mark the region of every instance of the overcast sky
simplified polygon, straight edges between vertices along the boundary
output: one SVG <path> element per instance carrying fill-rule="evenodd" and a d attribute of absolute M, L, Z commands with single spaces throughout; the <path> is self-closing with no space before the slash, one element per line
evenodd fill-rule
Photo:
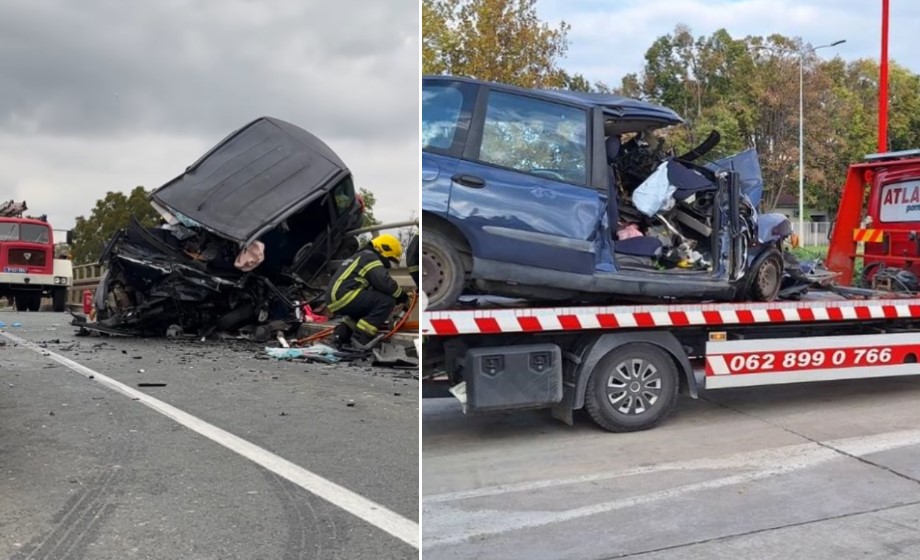
<path fill-rule="evenodd" d="M 328 143 L 351 169 L 358 184 L 377 194 L 376 216 L 384 221 L 405 220 L 418 205 L 418 0 L 335 0 L 159 0 L 147 2 L 112 0 L 1 0 L 0 5 L 0 199 L 25 199 L 34 213 L 47 213 L 56 230 L 72 227 L 76 215 L 88 215 L 96 200 L 110 190 L 128 191 L 138 184 L 153 188 L 167 182 L 233 130 L 259 116 L 274 116 L 308 129 Z"/>
<path fill-rule="evenodd" d="M 689 24 L 695 36 L 707 35 L 720 28 L 726 28 L 733 37 L 778 33 L 803 39 L 814 46 L 831 43 L 840 39 L 848 40 L 844 45 L 819 51 L 820 56 L 830 58 L 836 54 L 847 60 L 866 57 L 878 59 L 880 50 L 881 0 L 538 0 L 537 7 L 541 18 L 556 25 L 561 19 L 570 24 L 570 50 L 562 66 L 571 71 L 580 72 L 593 81 L 601 80 L 611 86 L 618 85 L 624 73 L 641 71 L 644 61 L 644 54 L 654 39 L 672 31 L 677 23 Z M 920 25 L 920 3 L 915 0 L 890 0 L 890 58 L 920 74 L 920 56 L 914 42 Z"/>

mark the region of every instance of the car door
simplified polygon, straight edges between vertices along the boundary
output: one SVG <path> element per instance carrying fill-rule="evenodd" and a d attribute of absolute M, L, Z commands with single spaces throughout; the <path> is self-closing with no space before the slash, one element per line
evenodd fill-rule
<path fill-rule="evenodd" d="M 476 257 L 488 260 L 590 275 L 595 269 L 592 238 L 598 217 L 599 192 L 588 186 L 588 171 L 591 167 L 587 140 L 589 132 L 588 112 L 585 108 L 547 97 L 493 88 L 481 93 L 463 156 L 451 178 L 449 217 L 467 235 Z"/>
<path fill-rule="evenodd" d="M 422 203 L 423 210 L 443 216 L 447 215 L 453 175 L 463 151 L 479 86 L 466 82 L 445 78 L 425 78 L 422 85 L 422 121 L 421 132 L 422 156 L 422 186 L 423 190 Z"/>

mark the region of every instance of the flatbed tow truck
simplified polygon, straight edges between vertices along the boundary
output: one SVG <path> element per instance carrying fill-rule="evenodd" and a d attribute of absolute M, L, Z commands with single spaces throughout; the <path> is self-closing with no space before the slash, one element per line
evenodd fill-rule
<path fill-rule="evenodd" d="M 874 270 L 874 275 L 859 274 L 863 282 L 871 282 L 882 270 L 914 272 L 920 264 L 920 199 L 920 152 L 879 153 L 850 166 L 828 252 L 827 267 L 837 275 L 842 288 L 809 291 L 801 300 L 763 303 L 712 303 L 476 309 L 423 312 L 421 325 L 424 341 L 423 380 L 446 379 L 466 411 L 476 412 L 549 407 L 556 418 L 572 424 L 574 410 L 584 409 L 600 427 L 617 432 L 648 429 L 662 422 L 674 408 L 679 392 L 695 398 L 704 390 L 835 380 L 920 375 L 920 294 L 886 286 L 848 287 L 856 275 L 856 260 L 863 259 L 863 270 Z"/>

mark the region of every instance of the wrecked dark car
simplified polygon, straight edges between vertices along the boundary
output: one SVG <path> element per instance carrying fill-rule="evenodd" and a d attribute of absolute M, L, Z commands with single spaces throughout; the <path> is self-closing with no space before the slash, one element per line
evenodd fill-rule
<path fill-rule="evenodd" d="M 422 159 L 423 283 L 430 310 L 451 307 L 463 293 L 516 297 L 546 301 L 618 302 L 652 300 L 774 300 L 781 287 L 784 271 L 782 241 L 792 233 L 790 222 L 780 214 L 758 215 L 763 183 L 756 151 L 749 150 L 728 158 L 702 163 L 721 139 L 716 131 L 690 153 L 674 155 L 655 132 L 684 121 L 670 109 L 627 98 L 595 93 L 531 90 L 449 76 L 423 77 Z"/>
<path fill-rule="evenodd" d="M 150 200 L 165 222 L 156 228 L 144 228 L 136 221 L 109 241 L 100 260 L 106 269 L 96 290 L 94 303 L 96 318 L 90 330 L 129 335 L 185 335 L 207 336 L 216 332 L 235 333 L 262 340 L 299 324 L 304 306 L 321 295 L 328 280 L 330 261 L 346 258 L 357 249 L 358 239 L 346 233 L 361 226 L 364 209 L 347 166 L 325 143 L 305 130 L 278 119 L 262 117 L 236 130 L 178 176 L 153 192 Z"/>

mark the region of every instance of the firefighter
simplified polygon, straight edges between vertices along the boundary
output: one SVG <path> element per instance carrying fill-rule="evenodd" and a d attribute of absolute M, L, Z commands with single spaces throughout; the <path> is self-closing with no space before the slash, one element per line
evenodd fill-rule
<path fill-rule="evenodd" d="M 371 243 L 342 264 L 333 276 L 325 293 L 325 300 L 330 311 L 344 317 L 342 324 L 336 327 L 334 335 L 338 345 L 348 344 L 354 334 L 355 342 L 365 344 L 376 337 L 379 329 L 384 326 L 396 304 L 408 302 L 408 294 L 400 288 L 387 271 L 394 264 L 398 264 L 403 250 L 397 238 L 389 234 L 383 234 L 372 239 Z"/>
<path fill-rule="evenodd" d="M 409 272 L 417 289 L 419 286 L 419 269 L 418 232 L 411 239 L 407 248 L 406 261 Z"/>

